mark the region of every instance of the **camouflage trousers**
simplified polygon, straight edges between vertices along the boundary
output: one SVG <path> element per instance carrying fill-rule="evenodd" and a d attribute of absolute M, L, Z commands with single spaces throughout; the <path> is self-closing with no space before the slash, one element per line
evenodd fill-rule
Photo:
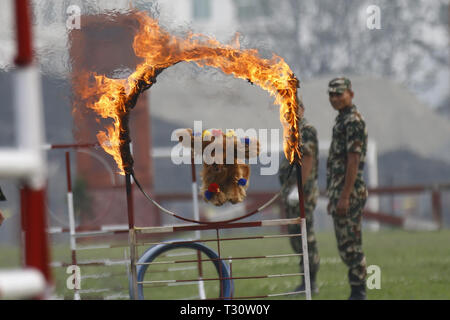
<path fill-rule="evenodd" d="M 307 230 L 307 237 L 308 253 L 310 273 L 313 277 L 318 272 L 320 263 L 320 258 L 318 250 L 317 243 L 313 227 L 314 222 L 313 219 L 313 212 L 315 208 L 315 203 L 312 205 L 305 205 L 306 226 Z M 287 218 L 295 218 L 299 216 L 299 205 L 293 205 L 283 201 L 283 204 L 285 208 Z M 302 239 L 300 235 L 296 237 L 290 237 L 291 246 L 296 253 L 302 253 Z M 298 223 L 294 225 L 288 225 L 288 230 L 290 234 L 301 234 L 301 227 Z M 301 256 L 300 263 L 300 272 L 303 272 L 303 256 Z"/>
<path fill-rule="evenodd" d="M 330 201 L 329 212 L 333 216 L 334 227 L 338 250 L 342 261 L 346 264 L 349 269 L 348 274 L 348 278 L 350 285 L 355 286 L 365 284 L 366 272 L 366 260 L 362 248 L 362 234 L 361 230 L 362 220 L 362 212 L 367 198 L 358 199 L 352 198 L 350 200 L 350 207 L 346 215 L 336 215 L 336 209 L 337 201 Z"/>

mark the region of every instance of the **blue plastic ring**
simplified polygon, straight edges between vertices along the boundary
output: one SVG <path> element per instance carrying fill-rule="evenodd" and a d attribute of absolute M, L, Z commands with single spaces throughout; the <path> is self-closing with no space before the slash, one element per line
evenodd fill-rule
<path fill-rule="evenodd" d="M 187 248 L 200 251 L 207 255 L 213 262 L 219 275 L 222 273 L 221 280 L 223 291 L 223 299 L 231 299 L 234 291 L 234 286 L 233 279 L 229 279 L 230 275 L 229 267 L 224 260 L 219 260 L 219 256 L 210 248 L 200 243 L 192 242 L 186 242 L 180 239 L 180 242 L 163 243 L 154 246 L 146 250 L 146 252 L 142 255 L 138 261 L 138 263 L 150 263 L 159 255 L 169 250 L 181 248 Z M 142 282 L 149 264 L 138 265 L 137 266 L 137 281 Z M 138 283 L 137 287 L 138 291 L 138 300 L 144 300 L 143 285 Z M 133 285 L 132 280 L 130 276 L 129 283 L 129 288 L 130 298 L 134 300 Z"/>

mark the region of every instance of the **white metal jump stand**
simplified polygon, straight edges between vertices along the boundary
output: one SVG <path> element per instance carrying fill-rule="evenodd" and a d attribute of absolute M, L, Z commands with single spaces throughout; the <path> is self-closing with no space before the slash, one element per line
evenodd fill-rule
<path fill-rule="evenodd" d="M 301 293 L 297 292 L 278 293 L 244 297 L 233 297 L 233 280 L 256 279 L 263 279 L 279 277 L 293 277 L 304 276 L 305 284 L 305 296 L 307 300 L 311 300 L 311 294 L 307 238 L 306 220 L 304 208 L 304 201 L 302 185 L 301 168 L 300 164 L 292 164 L 291 171 L 296 167 L 300 207 L 299 217 L 291 219 L 281 219 L 244 222 L 239 221 L 262 211 L 271 205 L 280 196 L 280 192 L 258 208 L 242 216 L 224 221 L 215 222 L 199 221 L 197 189 L 195 175 L 195 163 L 191 160 L 192 173 L 194 219 L 185 218 L 163 207 L 148 195 L 142 188 L 133 174 L 133 179 L 136 185 L 150 201 L 164 213 L 183 221 L 192 223 L 167 226 L 147 227 L 136 227 L 134 223 L 132 198 L 128 197 L 130 237 L 129 236 L 130 251 L 136 253 L 130 257 L 131 272 L 130 287 L 130 299 L 144 299 L 143 286 L 155 284 L 159 285 L 191 282 L 198 282 L 200 299 L 205 299 L 203 285 L 204 281 L 220 281 L 220 294 L 219 299 L 237 299 L 268 298 L 280 296 L 286 296 Z M 181 248 L 196 250 L 207 255 L 209 259 L 201 259 L 198 253 L 199 278 L 195 279 L 188 279 L 178 280 L 174 279 L 150 281 L 144 281 L 144 275 L 148 266 L 155 263 L 160 264 L 166 262 L 152 262 L 158 256 L 167 251 Z M 235 257 L 222 257 L 220 248 L 223 241 L 227 241 L 251 239 L 262 239 L 301 236 L 302 240 L 302 254 L 286 254 L 259 256 Z M 275 274 L 240 277 L 232 273 L 231 266 L 231 261 L 236 260 L 301 256 L 303 256 L 304 273 Z M 293 225 L 292 224 L 300 225 L 301 234 L 238 237 L 234 238 L 222 238 L 219 230 L 246 228 Z M 139 235 L 183 232 L 184 231 L 195 231 L 196 235 L 194 240 L 180 240 L 146 243 L 138 241 Z M 214 262 L 219 276 L 215 278 L 202 278 L 201 265 L 205 261 Z M 216 237 L 209 239 L 200 239 L 201 230 L 216 230 Z M 137 260 L 137 246 L 148 245 L 155 245 L 149 249 Z M 213 252 L 202 243 L 217 242 L 218 253 Z M 127 196 L 130 192 L 131 182 L 129 177 L 128 181 Z M 193 260 L 182 260 L 175 263 L 193 262 Z M 225 261 L 229 261 L 230 265 L 226 265 Z"/>

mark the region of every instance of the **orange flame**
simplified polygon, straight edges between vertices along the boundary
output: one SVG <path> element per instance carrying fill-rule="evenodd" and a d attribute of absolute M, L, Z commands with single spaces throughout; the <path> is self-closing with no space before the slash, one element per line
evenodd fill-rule
<path fill-rule="evenodd" d="M 292 163 L 301 159 L 298 123 L 299 119 L 302 115 L 302 109 L 298 107 L 297 94 L 298 82 L 290 68 L 282 58 L 276 55 L 269 59 L 262 59 L 256 49 L 241 49 L 237 36 L 232 44 L 223 44 L 212 38 L 199 34 L 190 34 L 185 38 L 178 37 L 170 34 L 159 26 L 158 22 L 143 13 L 137 13 L 136 17 L 140 23 L 140 28 L 134 39 L 133 48 L 137 56 L 144 58 L 144 62 L 137 66 L 136 71 L 125 80 L 110 79 L 104 76 L 94 75 L 96 81 L 94 86 L 83 88 L 82 97 L 100 96 L 99 100 L 94 103 L 88 103 L 88 107 L 94 109 L 102 118 L 112 118 L 114 122 L 113 126 L 108 127 L 106 132 L 101 131 L 97 135 L 98 140 L 106 152 L 113 156 L 122 174 L 124 174 L 123 162 L 120 152 L 120 130 L 122 130 L 120 115 L 127 111 L 125 107 L 127 96 L 136 89 L 137 81 L 143 81 L 150 86 L 153 82 L 157 71 L 171 66 L 181 61 L 194 62 L 200 67 L 211 66 L 220 69 L 226 74 L 230 74 L 237 78 L 248 80 L 265 90 L 275 97 L 275 103 L 280 106 L 280 120 L 283 126 L 283 146 L 286 158 Z"/>

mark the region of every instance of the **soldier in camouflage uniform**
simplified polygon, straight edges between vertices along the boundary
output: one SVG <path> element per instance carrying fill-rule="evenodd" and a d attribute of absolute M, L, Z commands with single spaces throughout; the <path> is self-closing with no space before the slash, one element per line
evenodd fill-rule
<path fill-rule="evenodd" d="M 299 124 L 300 132 L 302 135 L 302 143 L 301 150 L 303 157 L 302 169 L 304 196 L 305 212 L 306 218 L 308 251 L 310 270 L 311 289 L 313 293 L 318 293 L 318 288 L 316 284 L 316 276 L 319 269 L 320 260 L 315 236 L 313 228 L 313 212 L 315 208 L 319 194 L 318 183 L 318 142 L 316 129 L 303 117 Z M 288 199 L 289 195 L 297 185 L 295 167 L 288 179 L 288 175 L 290 164 L 284 157 L 280 164 L 279 179 L 282 186 L 281 197 L 287 218 L 295 218 L 299 216 L 300 212 L 298 199 L 293 201 Z M 302 253 L 302 242 L 300 236 L 290 238 L 292 247 L 296 253 Z M 301 234 L 300 225 L 288 225 L 288 231 L 292 234 Z M 295 291 L 305 291 L 304 277 L 303 282 Z M 301 255 L 300 264 L 300 272 L 303 272 L 303 258 Z"/>
<path fill-rule="evenodd" d="M 336 118 L 332 133 L 332 139 L 327 162 L 327 194 L 329 199 L 328 212 L 333 217 L 335 233 L 340 257 L 349 268 L 348 277 L 351 288 L 351 294 L 349 299 L 366 299 L 365 291 L 366 261 L 362 248 L 362 240 L 361 227 L 362 213 L 368 194 L 363 178 L 363 172 L 367 147 L 368 136 L 365 121 L 352 101 L 354 93 L 353 93 L 350 80 L 346 78 L 337 78 L 330 81 L 328 89 L 330 103 L 339 113 Z"/>

